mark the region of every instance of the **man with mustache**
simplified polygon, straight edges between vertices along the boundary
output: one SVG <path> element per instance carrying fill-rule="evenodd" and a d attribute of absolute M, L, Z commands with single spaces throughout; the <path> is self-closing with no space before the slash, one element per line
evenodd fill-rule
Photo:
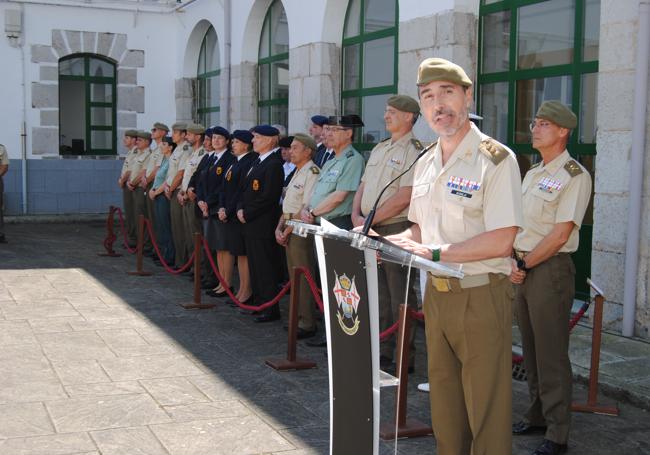
<path fill-rule="evenodd" d="M 422 114 L 433 131 L 439 135 L 438 143 L 416 165 L 408 217 L 414 224 L 407 231 L 387 238 L 417 254 L 432 260 L 463 264 L 464 279 L 428 275 L 424 305 L 432 422 L 439 455 L 491 455 L 511 453 L 511 311 L 513 288 L 508 279 L 513 242 L 522 222 L 520 174 L 514 153 L 495 140 L 485 135 L 469 121 L 469 109 L 472 103 L 472 82 L 460 66 L 441 58 L 428 58 L 419 65 L 417 82 Z"/>

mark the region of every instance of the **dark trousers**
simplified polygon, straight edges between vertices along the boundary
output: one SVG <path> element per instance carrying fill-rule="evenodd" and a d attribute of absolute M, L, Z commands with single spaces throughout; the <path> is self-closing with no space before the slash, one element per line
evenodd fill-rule
<path fill-rule="evenodd" d="M 162 193 L 155 198 L 154 202 L 155 214 L 157 222 L 155 225 L 155 230 L 158 244 L 164 259 L 169 265 L 173 266 L 175 258 L 175 250 L 172 238 L 171 222 L 170 215 L 170 202 Z"/>
<path fill-rule="evenodd" d="M 572 371 L 568 353 L 569 343 L 569 332 L 568 325 L 575 292 L 574 286 L 575 268 L 569 253 L 562 253 L 551 258 L 529 271 L 523 284 L 516 286 L 515 305 L 516 315 L 522 337 L 524 364 L 527 374 L 531 403 L 524 417 L 532 425 L 547 426 L 546 438 L 560 444 L 565 444 L 568 438 L 571 416 L 572 384 Z"/>
<path fill-rule="evenodd" d="M 260 238 L 245 236 L 245 243 L 249 264 L 250 275 L 253 293 L 255 297 L 255 304 L 263 304 L 273 299 L 278 294 L 279 274 L 279 261 L 278 246 L 274 238 Z M 274 305 L 263 312 L 269 314 L 279 314 L 280 310 L 278 305 Z"/>

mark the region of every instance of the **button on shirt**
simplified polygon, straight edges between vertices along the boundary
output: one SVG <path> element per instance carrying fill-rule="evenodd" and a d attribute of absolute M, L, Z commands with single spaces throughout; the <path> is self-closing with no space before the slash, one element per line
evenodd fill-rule
<path fill-rule="evenodd" d="M 364 216 L 368 215 L 379 193 L 387 184 L 414 162 L 420 151 L 413 142 L 414 135 L 410 132 L 393 143 L 390 139 L 376 145 L 372 151 L 361 180 L 364 184 L 361 202 L 361 211 Z M 400 188 L 413 186 L 413 169 L 391 185 L 384 193 L 379 202 L 378 207 L 382 205 L 386 200 L 395 195 Z M 385 225 L 406 220 L 409 208 L 405 208 L 401 213 L 388 220 L 384 220 L 380 225 Z"/>
<path fill-rule="evenodd" d="M 541 164 L 531 168 L 526 175 L 522 184 L 523 198 L 524 222 L 523 229 L 517 236 L 515 240 L 515 249 L 526 252 L 531 251 L 551 231 L 556 223 L 573 222 L 575 226 L 568 240 L 559 251 L 570 253 L 577 251 L 579 240 L 579 230 L 590 199 L 592 186 L 591 177 L 584 167 L 571 158 L 567 150 L 547 164 Z"/>
<path fill-rule="evenodd" d="M 288 213 L 298 215 L 303 206 L 309 203 L 314 187 L 319 176 L 319 169 L 311 159 L 300 168 L 296 170 L 287 187 L 286 193 L 283 202 L 283 213 Z M 299 216 L 294 216 L 294 218 L 299 218 Z"/>
<path fill-rule="evenodd" d="M 171 186 L 175 177 L 179 171 L 184 169 L 187 162 L 192 152 L 192 148 L 188 143 L 184 141 L 175 148 L 169 159 L 170 160 L 166 183 Z"/>
<path fill-rule="evenodd" d="M 497 164 L 491 160 L 490 155 L 480 150 L 483 141 L 489 139 L 473 124 L 443 168 L 442 161 L 442 151 L 439 143 L 420 160 L 415 168 L 412 195 L 408 218 L 420 226 L 422 244 L 450 244 L 465 241 L 487 231 L 514 226 L 523 227 L 521 199 L 521 177 L 516 159 L 512 151 L 499 144 L 507 155 Z M 488 260 L 464 263 L 463 272 L 468 276 L 488 273 L 510 274 L 509 258 L 494 258 Z"/>

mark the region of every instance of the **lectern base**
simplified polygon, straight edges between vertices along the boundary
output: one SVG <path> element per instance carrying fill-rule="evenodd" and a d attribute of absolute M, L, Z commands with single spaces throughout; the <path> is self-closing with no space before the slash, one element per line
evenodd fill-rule
<path fill-rule="evenodd" d="M 398 427 L 397 436 L 399 438 L 407 438 L 425 436 L 434 434 L 433 433 L 432 427 L 414 419 L 407 418 L 404 424 Z M 380 425 L 380 438 L 383 440 L 395 440 L 395 422 L 391 422 L 389 423 L 384 423 Z"/>

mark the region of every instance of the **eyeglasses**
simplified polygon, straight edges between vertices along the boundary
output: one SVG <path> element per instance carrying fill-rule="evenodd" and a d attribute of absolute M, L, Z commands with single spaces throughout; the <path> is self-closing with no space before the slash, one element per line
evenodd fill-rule
<path fill-rule="evenodd" d="M 552 122 L 541 120 L 543 121 L 534 121 L 529 124 L 529 128 L 531 132 L 532 132 L 534 128 L 545 129 L 553 125 Z"/>
<path fill-rule="evenodd" d="M 158 130 L 156 129 L 158 128 L 152 128 L 151 131 L 152 133 Z"/>

